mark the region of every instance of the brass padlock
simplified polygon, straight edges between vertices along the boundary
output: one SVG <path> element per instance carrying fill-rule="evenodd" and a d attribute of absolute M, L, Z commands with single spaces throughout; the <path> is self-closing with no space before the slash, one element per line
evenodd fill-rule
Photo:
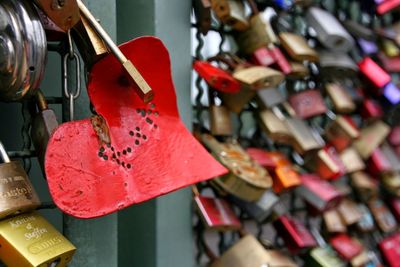
<path fill-rule="evenodd" d="M 299 154 L 303 155 L 310 152 L 320 149 L 325 145 L 325 143 L 321 136 L 313 129 L 308 126 L 305 121 L 298 118 L 287 118 L 285 121 L 287 128 L 292 136 L 292 146 Z"/>
<path fill-rule="evenodd" d="M 360 156 L 354 148 L 350 147 L 340 153 L 340 157 L 345 167 L 347 173 L 353 173 L 364 170 L 366 166 L 364 162 Z"/>
<path fill-rule="evenodd" d="M 210 0 L 194 0 L 193 3 L 193 7 L 194 13 L 197 23 L 197 25 L 200 31 L 203 35 L 207 35 L 208 32 L 211 28 L 211 4 Z"/>
<path fill-rule="evenodd" d="M 354 45 L 354 40 L 348 32 L 344 28 L 334 16 L 328 12 L 320 8 L 316 7 L 312 7 L 308 9 L 306 17 L 308 23 L 317 33 L 317 37 L 320 42 L 326 47 L 331 50 L 335 51 L 344 52 L 348 52 Z"/>
<path fill-rule="evenodd" d="M 230 114 L 229 110 L 226 107 L 222 105 L 216 105 L 214 99 L 214 93 L 213 93 L 211 88 L 209 88 L 209 105 L 210 127 L 210 131 L 212 135 L 219 136 L 228 136 L 232 135 L 232 126 Z"/>
<path fill-rule="evenodd" d="M 219 161 L 230 170 L 230 173 L 215 179 L 215 182 L 227 192 L 248 201 L 255 201 L 261 198 L 261 197 L 267 189 L 271 188 L 272 184 L 272 180 L 268 172 L 257 163 L 251 159 L 249 155 L 245 151 L 238 143 L 234 141 L 222 143 L 218 142 L 213 136 L 206 134 L 202 134 L 202 141 L 212 152 Z"/>
<path fill-rule="evenodd" d="M 277 251 L 269 250 L 265 250 L 261 243 L 252 235 L 247 235 L 242 238 L 230 248 L 218 259 L 212 263 L 210 267 L 244 267 L 255 266 L 259 267 L 266 266 L 278 266 L 293 267 L 297 267 L 298 265 L 285 255 Z"/>
<path fill-rule="evenodd" d="M 214 12 L 221 22 L 232 27 L 234 29 L 238 31 L 243 31 L 249 28 L 249 24 L 247 19 L 245 16 L 245 11 L 243 3 L 241 0 L 211 0 L 211 6 Z"/>
<path fill-rule="evenodd" d="M 194 195 L 194 202 L 196 210 L 198 213 L 200 218 L 207 228 L 219 231 L 239 230 L 242 226 L 240 222 L 232 208 L 228 202 L 224 199 L 206 196 L 202 196 L 198 191 L 197 187 L 193 186 L 192 188 Z"/>
<path fill-rule="evenodd" d="M 39 90 L 36 95 L 38 109 L 39 109 L 38 113 L 33 117 L 31 131 L 31 136 L 38 158 L 39 163 L 41 167 L 44 177 L 46 177 L 45 175 L 44 162 L 47 145 L 51 135 L 58 126 L 57 118 L 55 112 L 51 109 L 49 109 L 47 102 L 43 93 Z"/>
<path fill-rule="evenodd" d="M 267 25 L 262 17 L 262 15 L 258 10 L 256 5 L 253 0 L 245 0 L 249 3 L 251 10 L 252 14 L 249 20 L 249 27 L 244 31 L 233 32 L 233 36 L 239 49 L 239 52 L 244 55 L 250 55 L 259 48 L 263 47 L 267 47 L 272 42 L 267 31 Z"/>
<path fill-rule="evenodd" d="M 389 192 L 394 195 L 398 197 L 400 197 L 400 174 L 398 173 L 390 173 L 382 175 L 381 180 L 383 187 Z"/>
<path fill-rule="evenodd" d="M 260 121 L 261 126 L 269 138 L 275 142 L 286 144 L 290 144 L 292 141 L 292 134 L 291 132 L 285 123 L 285 122 L 280 119 L 275 113 L 270 110 L 264 110 L 259 113 Z"/>
<path fill-rule="evenodd" d="M 0 222 L 0 260 L 10 267 L 66 267 L 71 260 L 76 248 L 48 222 L 41 216 L 35 212 L 17 216 Z"/>
<path fill-rule="evenodd" d="M 291 78 L 303 79 L 309 76 L 310 75 L 310 71 L 309 70 L 303 63 L 297 62 L 290 62 L 291 67 L 291 71 L 288 76 Z"/>
<path fill-rule="evenodd" d="M 354 123 L 350 117 L 342 116 L 334 116 L 328 124 L 325 129 L 325 136 L 328 141 L 340 152 L 349 147 L 352 142 L 357 139 L 360 135 L 360 131 L 356 127 Z"/>
<path fill-rule="evenodd" d="M 9 102 L 14 101 L 18 101 L 24 98 L 33 95 L 39 86 L 44 75 L 47 55 L 47 45 L 45 33 L 39 17 L 31 1 L 24 1 L 10 0 L 0 2 L 0 12 L 1 16 L 0 31 L 0 101 L 4 101 Z"/>
<path fill-rule="evenodd" d="M 356 105 L 347 91 L 338 83 L 329 83 L 325 85 L 326 92 L 333 104 L 334 110 L 338 113 L 343 113 L 345 114 L 354 112 L 356 108 Z"/>
<path fill-rule="evenodd" d="M 385 39 L 387 40 L 381 40 L 381 48 L 385 54 L 385 55 L 389 57 L 393 57 L 400 56 L 400 49 L 393 41 Z"/>
<path fill-rule="evenodd" d="M 354 141 L 353 145 L 359 153 L 363 159 L 369 158 L 374 150 L 386 139 L 390 132 L 390 127 L 382 121 L 376 121 L 365 127 L 361 131 L 360 138 Z"/>
<path fill-rule="evenodd" d="M 325 211 L 323 214 L 323 218 L 324 226 L 327 232 L 330 234 L 346 233 L 347 232 L 347 228 L 346 226 L 341 219 L 340 215 L 336 209 L 330 209 L 332 210 Z"/>
<path fill-rule="evenodd" d="M 39 6 L 54 23 L 59 27 L 66 32 L 79 22 L 80 18 L 79 8 L 76 0 L 66 0 L 62 1 L 52 0 L 34 0 Z"/>
<path fill-rule="evenodd" d="M 98 35 L 96 31 L 84 16 L 81 16 L 80 22 L 76 24 L 71 32 L 76 44 L 79 51 L 86 65 L 89 71 L 93 65 L 109 53 L 109 49 L 106 45 L 102 38 Z"/>
<path fill-rule="evenodd" d="M 308 45 L 307 41 L 303 36 L 296 34 L 288 32 L 282 32 L 278 34 L 282 45 L 293 60 L 300 61 L 306 61 L 315 62 L 319 61 L 319 56 L 317 52 L 312 48 Z"/>
<path fill-rule="evenodd" d="M 323 179 L 328 180 L 337 179 L 346 174 L 346 170 L 345 166 L 341 160 L 336 150 L 333 146 L 327 146 L 309 156 L 305 158 L 305 166 L 313 172 Z"/>
<path fill-rule="evenodd" d="M 397 228 L 397 223 L 393 215 L 385 204 L 384 204 L 382 200 L 378 199 L 375 199 L 368 202 L 369 209 L 370 209 L 373 216 L 380 230 L 385 233 L 389 233 L 395 231 Z"/>
<path fill-rule="evenodd" d="M 2 143 L 0 141 L 0 154 L 3 161 L 0 165 L 0 219 L 13 215 L 34 210 L 40 205 L 40 201 L 22 165 L 19 161 L 11 161 Z"/>
<path fill-rule="evenodd" d="M 362 217 L 362 213 L 360 212 L 356 203 L 352 200 L 348 198 L 346 198 L 342 200 L 337 209 L 345 225 L 350 226 L 355 224 L 360 221 Z"/>

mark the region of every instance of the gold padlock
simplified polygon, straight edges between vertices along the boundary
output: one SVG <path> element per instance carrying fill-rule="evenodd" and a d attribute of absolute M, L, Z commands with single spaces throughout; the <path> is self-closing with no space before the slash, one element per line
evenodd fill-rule
<path fill-rule="evenodd" d="M 400 50 L 398 46 L 391 40 L 386 39 L 381 41 L 381 45 L 380 45 L 383 51 L 387 57 L 396 57 L 400 55 Z"/>
<path fill-rule="evenodd" d="M 109 50 L 102 38 L 98 35 L 95 29 L 93 28 L 85 17 L 81 15 L 81 19 L 79 23 L 75 25 L 72 31 L 72 35 L 75 40 L 75 44 L 76 44 L 81 55 L 89 71 L 93 65 L 98 61 L 109 53 Z"/>
<path fill-rule="evenodd" d="M 350 147 L 340 153 L 340 157 L 346 169 L 347 174 L 348 173 L 352 173 L 364 170 L 366 166 L 365 165 L 364 161 L 362 160 L 360 156 L 354 148 Z"/>
<path fill-rule="evenodd" d="M 362 216 L 362 214 L 358 208 L 357 204 L 352 200 L 348 198 L 344 198 L 340 204 L 337 209 L 345 225 L 350 226 L 356 223 L 361 220 Z"/>
<path fill-rule="evenodd" d="M 345 233 L 347 232 L 347 228 L 346 226 L 341 219 L 340 215 L 336 209 L 330 209 L 332 210 L 325 211 L 323 214 L 323 219 L 324 225 L 328 233 L 333 234 L 341 233 Z"/>
<path fill-rule="evenodd" d="M 71 260 L 76 248 L 49 223 L 41 216 L 35 212 L 17 216 L 0 222 L 0 260 L 10 267 L 47 267 L 51 266 L 62 267 L 66 266 Z"/>
<path fill-rule="evenodd" d="M 308 77 L 310 75 L 310 71 L 309 70 L 303 63 L 297 62 L 290 62 L 291 68 L 291 72 L 289 73 L 289 77 L 294 78 L 300 79 Z"/>
<path fill-rule="evenodd" d="M 259 113 L 260 120 L 260 124 L 263 129 L 269 138 L 273 141 L 280 143 L 286 144 L 290 144 L 292 140 L 292 135 L 289 129 L 285 123 L 273 112 L 270 110 L 264 110 Z"/>
<path fill-rule="evenodd" d="M 232 141 L 223 143 L 218 142 L 213 136 L 206 134 L 202 134 L 202 141 L 221 163 L 231 171 L 227 174 L 213 180 L 216 183 L 226 191 L 247 201 L 255 201 L 261 198 L 266 190 L 272 187 L 272 179 L 266 169 L 262 168 L 259 164 L 254 161 L 236 141 Z"/>
<path fill-rule="evenodd" d="M 366 201 L 367 201 L 378 196 L 378 187 L 376 183 L 373 180 L 367 173 L 360 171 L 351 174 L 351 182 L 354 189 L 358 195 L 361 200 Z"/>
<path fill-rule="evenodd" d="M 223 23 L 230 26 L 234 29 L 238 31 L 243 31 L 249 28 L 249 24 L 245 15 L 245 9 L 242 0 L 211 0 L 211 6 L 214 12 L 221 21 Z"/>
<path fill-rule="evenodd" d="M 280 40 L 282 45 L 293 60 L 300 61 L 306 61 L 315 62 L 319 61 L 319 56 L 317 52 L 312 48 L 308 45 L 307 41 L 303 36 L 296 34 L 288 32 L 281 32 L 279 35 Z"/>
<path fill-rule="evenodd" d="M 275 250 L 265 250 L 262 245 L 253 235 L 247 235 L 242 238 L 222 255 L 221 258 L 217 259 L 210 267 L 250 267 L 276 266 L 295 267 L 299 266 L 287 256 Z"/>
<path fill-rule="evenodd" d="M 219 136 L 228 136 L 232 135 L 232 125 L 229 111 L 225 106 L 221 105 L 216 105 L 214 99 L 215 95 L 212 89 L 210 87 L 209 90 L 209 106 L 210 126 L 210 130 L 212 135 Z"/>
<path fill-rule="evenodd" d="M 325 135 L 327 140 L 340 152 L 349 147 L 352 142 L 360 136 L 360 132 L 351 121 L 351 119 L 343 116 L 335 116 L 332 120 L 325 128 Z"/>
<path fill-rule="evenodd" d="M 351 97 L 340 84 L 336 83 L 329 83 L 325 86 L 327 94 L 332 101 L 334 108 L 334 110 L 338 113 L 343 113 L 345 114 L 354 112 L 356 108 L 356 106 Z"/>
<path fill-rule="evenodd" d="M 368 159 L 374 150 L 386 139 L 390 132 L 390 127 L 382 121 L 376 121 L 361 130 L 360 138 L 356 140 L 353 144 L 355 148 L 359 153 L 363 159 Z"/>
<path fill-rule="evenodd" d="M 262 14 L 258 12 L 257 6 L 253 0 L 247 0 L 252 11 L 252 15 L 249 20 L 249 28 L 244 31 L 236 32 L 233 33 L 233 36 L 238 46 L 240 53 L 244 55 L 250 55 L 259 48 L 268 46 L 272 41 L 269 35 L 271 34 L 267 31 L 268 25 L 263 21 Z"/>

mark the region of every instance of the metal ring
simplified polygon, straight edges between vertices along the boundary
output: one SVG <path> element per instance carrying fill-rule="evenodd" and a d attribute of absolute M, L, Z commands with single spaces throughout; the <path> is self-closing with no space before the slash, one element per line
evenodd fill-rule
<path fill-rule="evenodd" d="M 0 1 L 0 57 L 3 57 L 0 61 L 0 100 L 8 102 L 14 101 L 18 101 L 28 95 L 32 95 L 39 85 L 44 75 L 47 53 L 47 43 L 44 30 L 38 15 L 31 1 L 25 0 L 20 1 L 16 0 Z"/>
<path fill-rule="evenodd" d="M 81 84 L 80 63 L 79 56 L 74 51 L 72 59 L 69 54 L 69 53 L 65 54 L 64 58 L 63 59 L 63 70 L 64 68 L 63 75 L 63 84 L 64 94 L 66 98 L 70 98 L 70 95 L 72 95 L 74 100 L 75 100 L 80 96 L 81 90 Z M 75 77 L 76 84 L 76 89 L 74 93 L 69 90 L 68 86 L 68 78 L 69 72 L 68 61 L 76 61 L 76 72 L 75 70 L 76 78 Z"/>

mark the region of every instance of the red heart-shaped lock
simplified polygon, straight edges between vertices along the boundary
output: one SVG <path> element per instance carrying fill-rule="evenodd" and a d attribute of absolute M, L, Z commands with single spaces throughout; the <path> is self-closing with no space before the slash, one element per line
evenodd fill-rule
<path fill-rule="evenodd" d="M 120 47 L 123 52 L 134 64 L 154 91 L 155 96 L 153 102 L 145 104 L 134 91 L 136 84 L 131 83 L 124 77 L 122 67 L 115 57 L 111 55 L 104 58 L 94 66 L 91 72 L 88 87 L 89 96 L 96 111 L 104 120 L 107 126 L 101 133 L 101 120 L 88 119 L 66 123 L 60 126 L 52 136 L 49 142 L 46 155 L 46 173 L 50 191 L 55 202 L 60 209 L 71 215 L 82 218 L 90 218 L 105 215 L 133 204 L 145 201 L 195 183 L 226 173 L 226 169 L 216 161 L 192 136 L 180 120 L 177 107 L 175 91 L 171 75 L 171 69 L 168 51 L 159 39 L 152 37 L 144 37 L 128 42 Z M 112 141 L 108 145 L 101 143 L 99 136 Z"/>

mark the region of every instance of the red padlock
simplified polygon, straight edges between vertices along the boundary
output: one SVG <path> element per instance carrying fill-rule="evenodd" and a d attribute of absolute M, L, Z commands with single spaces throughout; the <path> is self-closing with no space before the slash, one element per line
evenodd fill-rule
<path fill-rule="evenodd" d="M 161 41 L 154 37 L 142 37 L 121 45 L 121 50 L 133 63 L 156 94 L 152 103 L 144 103 L 136 93 L 137 85 L 129 82 L 121 65 L 113 55 L 106 56 L 93 66 L 89 77 L 88 92 L 92 104 L 98 115 L 86 120 L 68 122 L 58 127 L 49 141 L 45 161 L 45 170 L 51 195 L 59 208 L 70 215 L 82 218 L 90 218 L 102 216 L 124 208 L 133 204 L 142 202 L 187 186 L 227 173 L 226 169 L 219 163 L 198 143 L 180 120 L 176 100 L 175 91 L 171 75 L 171 66 L 168 51 Z"/>
<path fill-rule="evenodd" d="M 269 171 L 273 171 L 280 166 L 291 166 L 290 162 L 284 154 L 278 151 L 267 151 L 263 149 L 257 148 L 250 148 L 246 149 L 246 151 L 250 156 L 250 157 L 258 163 Z"/>
<path fill-rule="evenodd" d="M 317 246 L 317 242 L 307 228 L 300 221 L 295 218 L 290 217 L 286 215 L 281 216 L 273 223 L 274 227 L 279 235 L 284 241 L 286 245 L 290 252 L 294 254 L 303 253 L 309 249 Z"/>
<path fill-rule="evenodd" d="M 391 81 L 391 78 L 389 74 L 384 70 L 375 62 L 370 58 L 366 57 L 358 63 L 359 68 L 361 73 L 370 81 L 372 82 L 375 87 L 379 88 L 377 93 L 379 94 L 383 93 L 379 89 L 383 89 L 383 87 Z"/>
<path fill-rule="evenodd" d="M 372 152 L 372 153 L 366 165 L 367 165 L 367 169 L 370 174 L 374 176 L 378 176 L 383 173 L 386 173 L 392 170 L 392 167 L 390 162 L 388 159 L 379 147 Z"/>
<path fill-rule="evenodd" d="M 400 56 L 394 57 L 388 57 L 381 52 L 381 53 L 378 54 L 378 56 L 383 67 L 387 72 L 400 72 Z"/>
<path fill-rule="evenodd" d="M 278 47 L 271 45 L 273 46 L 267 47 L 261 47 L 254 51 L 251 58 L 252 58 L 252 62 L 255 64 L 260 65 L 267 67 L 271 66 L 275 66 L 286 75 L 287 75 L 292 72 L 292 68 L 290 64 L 286 58 Z"/>
<path fill-rule="evenodd" d="M 400 233 L 397 233 L 393 235 L 382 240 L 378 245 L 379 249 L 381 252 L 384 259 L 388 265 L 388 266 L 393 267 L 400 267 L 400 260 L 399 262 L 400 256 Z"/>
<path fill-rule="evenodd" d="M 322 96 L 319 90 L 304 90 L 306 91 L 299 92 L 294 94 L 289 97 L 289 102 L 295 111 L 296 115 L 303 119 L 305 119 L 323 114 L 327 112 L 327 108 L 324 101 Z"/>
<path fill-rule="evenodd" d="M 376 10 L 379 15 L 382 15 L 395 9 L 399 8 L 400 4 L 400 0 L 386 0 L 382 1 L 377 5 Z"/>
<path fill-rule="evenodd" d="M 365 119 L 378 119 L 383 117 L 384 113 L 382 108 L 377 101 L 374 100 L 366 97 L 362 103 L 360 114 Z"/>
<path fill-rule="evenodd" d="M 346 234 L 339 234 L 329 240 L 332 246 L 338 253 L 341 257 L 347 261 L 350 261 L 358 255 L 363 251 L 363 246 L 357 241 L 353 239 Z"/>
<path fill-rule="evenodd" d="M 213 88 L 219 91 L 227 93 L 237 93 L 240 89 L 240 84 L 237 80 L 233 78 L 231 74 L 217 67 L 213 66 L 210 62 L 204 61 L 195 61 L 193 64 L 193 68 L 199 75 L 201 77 Z"/>
<path fill-rule="evenodd" d="M 316 209 L 317 211 L 322 212 L 335 207 L 339 204 L 343 197 L 340 191 L 328 182 L 315 175 L 309 174 L 302 174 L 301 179 L 302 185 L 296 189 L 296 193 L 301 196 L 304 200 Z"/>
<path fill-rule="evenodd" d="M 396 146 L 394 147 L 400 146 L 400 126 L 396 126 L 391 129 L 391 132 L 388 138 L 388 140 L 392 146 Z"/>

